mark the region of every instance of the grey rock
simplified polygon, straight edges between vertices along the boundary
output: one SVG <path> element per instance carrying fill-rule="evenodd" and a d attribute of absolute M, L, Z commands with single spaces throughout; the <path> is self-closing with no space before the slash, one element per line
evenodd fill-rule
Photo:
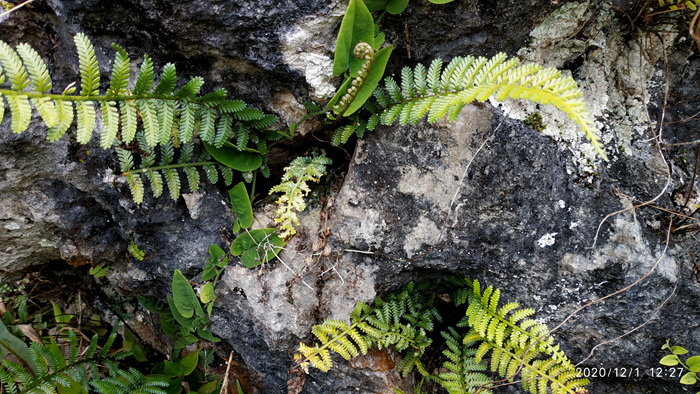
<path fill-rule="evenodd" d="M 663 102 L 661 78 L 652 76 L 658 65 L 645 59 L 638 69 L 629 62 L 640 57 L 639 47 L 618 30 L 621 15 L 595 2 L 497 2 L 481 0 L 440 5 L 413 1 L 403 15 L 386 17 L 382 29 L 395 49 L 389 73 L 396 73 L 402 65 L 467 54 L 492 55 L 500 50 L 569 70 L 580 82 L 613 161 L 596 161 L 572 124 L 541 107 L 495 102 L 466 107 L 456 123 L 379 128 L 358 143 L 346 181 L 330 208 L 305 212 L 302 228 L 278 260 L 253 271 L 230 265 L 221 279 L 211 330 L 229 345 L 246 370 L 252 392 L 285 393 L 293 355 L 300 341 L 308 341 L 311 326 L 327 318 L 347 319 L 354 303 L 385 295 L 413 281 L 436 280 L 456 272 L 503 290 L 502 299 L 535 309 L 539 318 L 553 328 L 586 303 L 628 286 L 656 267 L 644 280 L 623 293 L 582 310 L 554 333 L 566 352 L 584 367 L 639 369 L 636 379 L 594 379 L 590 392 L 618 393 L 631 383 L 636 393 L 682 392 L 677 382 L 650 378 L 650 368 L 657 366 L 666 337 L 690 347 L 700 335 L 697 301 L 700 287 L 692 252 L 698 248 L 689 235 L 674 235 L 667 250 L 664 243 L 668 217 L 649 207 L 630 210 L 605 219 L 607 215 L 658 195 L 666 183 L 666 166 L 653 149 L 644 125 L 646 105 L 657 118 Z M 29 131 L 19 135 L 10 134 L 7 118 L 0 128 L 0 270 L 14 272 L 57 261 L 113 265 L 103 283 L 109 298 L 135 293 L 165 297 L 175 268 L 196 281 L 206 259 L 209 243 L 228 245 L 232 218 L 224 189 L 209 185 L 179 201 L 149 198 L 140 206 L 134 205 L 118 172 L 113 152 L 99 150 L 95 142 L 79 147 L 70 134 L 57 143 L 45 142 L 43 125 L 35 119 Z M 117 41 L 136 59 L 148 52 L 160 67 L 170 61 L 177 65 L 180 78 L 203 75 L 207 91 L 224 86 L 233 96 L 279 114 L 286 125 L 296 120 L 303 100 L 326 100 L 340 81 L 329 76 L 334 38 L 346 2 L 287 1 L 237 4 L 221 1 L 50 1 L 29 6 L 0 21 L 0 35 L 10 43 L 28 42 L 50 60 L 56 88 L 61 89 L 78 78 L 77 63 L 71 40 L 76 31 L 86 32 L 95 43 L 105 80 L 113 54 L 109 44 Z M 394 386 L 409 391 L 413 377 L 402 380 L 390 366 L 398 357 L 390 351 L 347 363 L 336 357 L 336 368 L 326 374 L 314 371 L 306 377 L 303 393 L 384 392 Z M 696 113 L 698 57 L 691 54 L 694 43 L 669 36 L 664 45 L 669 55 L 672 87 L 665 114 L 678 122 Z M 693 149 L 671 146 L 673 178 L 656 203 L 675 209 L 684 202 L 695 158 Z M 666 126 L 663 137 L 669 142 L 687 142 L 698 138 L 691 122 Z M 548 128 L 539 134 L 516 119 L 541 110 Z M 321 256 L 319 229 L 330 231 L 331 255 Z M 131 238 L 147 256 L 142 262 L 127 255 Z M 270 225 L 270 211 L 259 214 L 256 226 Z M 660 57 L 663 45 L 645 48 Z M 649 321 L 646 325 L 618 339 L 609 341 Z M 303 133 L 321 129 L 318 123 Z"/>

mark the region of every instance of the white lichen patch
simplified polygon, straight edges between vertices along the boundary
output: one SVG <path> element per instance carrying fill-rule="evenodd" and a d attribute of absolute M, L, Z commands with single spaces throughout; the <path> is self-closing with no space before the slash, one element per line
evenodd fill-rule
<path fill-rule="evenodd" d="M 542 248 L 554 245 L 555 241 L 555 236 L 559 233 L 553 232 L 555 233 L 548 233 L 544 235 L 537 240 L 537 245 Z"/>
<path fill-rule="evenodd" d="M 662 51 L 673 43 L 674 33 L 659 33 L 664 40 L 661 46 L 657 39 L 654 45 L 643 48 L 644 53 L 640 56 L 640 48 L 635 40 L 626 41 L 620 29 L 615 29 L 615 13 L 605 5 L 594 13 L 590 1 L 578 2 L 569 2 L 556 10 L 531 32 L 529 44 L 517 53 L 524 62 L 532 62 L 561 69 L 568 64 L 575 64 L 583 60 L 583 64 L 573 70 L 563 70 L 562 75 L 571 75 L 571 71 L 583 93 L 588 109 L 611 159 L 620 154 L 631 154 L 633 141 L 646 137 L 648 130 L 646 107 L 648 103 L 654 70 L 654 65 L 647 59 L 662 58 Z M 596 164 L 600 159 L 585 138 L 580 127 L 564 113 L 549 105 L 545 106 L 523 101 L 508 100 L 504 102 L 491 101 L 494 105 L 499 107 L 511 118 L 523 120 L 530 114 L 539 112 L 546 127 L 541 133 L 559 142 L 573 153 L 576 168 L 570 173 L 591 174 L 596 172 Z"/>
<path fill-rule="evenodd" d="M 404 249 L 409 259 L 425 250 L 426 245 L 432 245 L 438 240 L 440 231 L 436 223 L 424 216 L 419 219 L 417 224 L 413 228 L 411 232 L 407 234 L 404 245 Z"/>
<path fill-rule="evenodd" d="M 344 5 L 338 1 L 334 1 L 329 14 L 317 17 L 312 15 L 300 20 L 298 24 L 291 26 L 289 31 L 281 35 L 283 61 L 293 70 L 301 72 L 311 88 L 311 97 L 315 100 L 325 101 L 331 98 L 335 93 L 338 80 L 332 76 L 333 62 L 332 57 L 333 49 L 329 44 L 335 42 L 334 35 L 334 30 L 344 14 Z"/>

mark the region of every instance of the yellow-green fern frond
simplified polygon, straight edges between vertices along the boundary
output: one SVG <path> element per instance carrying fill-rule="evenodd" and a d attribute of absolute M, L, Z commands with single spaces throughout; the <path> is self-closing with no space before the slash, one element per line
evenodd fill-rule
<path fill-rule="evenodd" d="M 270 193 L 283 193 L 276 201 L 278 208 L 275 213 L 275 221 L 280 224 L 280 238 L 284 239 L 289 237 L 296 233 L 295 226 L 300 224 L 296 213 L 306 209 L 306 204 L 304 198 L 311 190 L 306 182 L 318 182 L 322 176 L 326 174 L 326 166 L 332 163 L 323 153 L 314 157 L 299 157 L 293 160 L 285 170 L 281 183 L 271 188 Z"/>
<path fill-rule="evenodd" d="M 490 59 L 482 57 L 455 57 L 443 70 L 442 63 L 439 59 L 432 62 L 427 72 L 422 65 L 412 69 L 405 67 L 401 73 L 402 79 L 400 85 L 391 77 L 386 78 L 383 87 L 374 92 L 375 101 L 382 107 L 380 116 L 381 122 L 386 125 L 392 124 L 397 120 L 403 125 L 415 123 L 427 115 L 428 122 L 432 123 L 445 117 L 450 121 L 455 121 L 464 106 L 475 101 L 483 102 L 493 97 L 497 100 L 504 100 L 508 98 L 529 100 L 541 104 L 551 104 L 566 114 L 579 125 L 587 138 L 598 153 L 607 160 L 602 143 L 589 114 L 581 91 L 574 80 L 570 77 L 561 76 L 561 72 L 555 69 L 542 67 L 536 64 L 520 64 L 517 58 L 508 59 L 502 52 Z"/>
<path fill-rule="evenodd" d="M 700 0 L 658 0 L 659 6 L 662 7 L 667 7 L 671 10 L 677 10 L 681 9 L 686 8 L 694 12 L 700 5 Z"/>

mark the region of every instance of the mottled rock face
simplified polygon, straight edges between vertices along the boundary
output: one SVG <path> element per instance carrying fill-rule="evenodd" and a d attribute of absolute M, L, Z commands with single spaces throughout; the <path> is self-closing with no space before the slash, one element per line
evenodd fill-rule
<path fill-rule="evenodd" d="M 697 276 L 693 276 L 695 241 L 676 234 L 666 250 L 664 244 L 668 217 L 651 208 L 629 210 L 606 219 L 607 215 L 661 194 L 657 204 L 674 210 L 687 192 L 695 148 L 670 147 L 673 178 L 664 192 L 666 164 L 651 145 L 645 107 L 654 121 L 660 117 L 664 78 L 653 75 L 664 46 L 641 47 L 619 31 L 618 14 L 590 2 L 535 0 L 526 2 L 478 0 L 439 5 L 414 0 L 403 15 L 384 17 L 382 29 L 395 49 L 388 71 L 397 75 L 401 66 L 461 55 L 492 55 L 499 51 L 567 70 L 580 82 L 612 159 L 608 164 L 594 158 L 575 127 L 545 107 L 507 102 L 466 106 L 456 123 L 379 128 L 358 143 L 343 189 L 327 201 L 324 209 L 303 214 L 303 226 L 277 262 L 256 271 L 230 265 L 220 280 L 212 328 L 234 351 L 247 392 L 286 393 L 292 356 L 300 341 L 307 341 L 311 326 L 327 318 L 347 319 L 354 304 L 400 289 L 410 281 L 436 280 L 458 272 L 502 289 L 502 299 L 536 309 L 538 318 L 553 328 L 584 304 L 634 283 L 655 266 L 653 273 L 629 291 L 583 310 L 554 334 L 575 361 L 583 360 L 596 345 L 642 325 L 676 289 L 676 294 L 648 325 L 610 344 L 598 347 L 583 366 L 639 368 L 639 380 L 595 379 L 590 392 L 616 394 L 632 383 L 639 393 L 680 392 L 676 383 L 649 379 L 649 368 L 657 366 L 666 337 L 690 347 L 699 336 L 697 301 L 700 291 Z M 207 92 L 223 86 L 235 97 L 277 114 L 287 124 L 300 118 L 301 102 L 312 99 L 323 105 L 340 81 L 331 77 L 332 51 L 346 1 L 231 2 L 227 1 L 48 1 L 34 4 L 0 20 L 0 38 L 11 43 L 28 42 L 49 60 L 58 91 L 77 79 L 77 61 L 71 36 L 80 30 L 93 39 L 106 81 L 114 54 L 109 44 L 116 41 L 136 59 L 151 54 L 158 68 L 170 61 L 176 64 L 180 78 L 202 75 Z M 224 189 L 209 185 L 177 201 L 147 198 L 141 206 L 134 205 L 118 172 L 114 152 L 99 150 L 96 141 L 81 147 L 70 134 L 57 143 L 47 143 L 43 124 L 37 119 L 22 136 L 10 133 L 8 116 L 0 127 L 0 271 L 18 271 L 55 260 L 111 265 L 105 284 L 125 294 L 139 293 L 165 297 L 175 268 L 195 281 L 206 260 L 209 243 L 230 243 L 231 216 Z M 391 392 L 392 386 L 411 391 L 412 378 L 402 379 L 394 368 L 396 353 L 376 352 L 350 363 L 340 362 L 328 375 L 316 371 L 307 376 L 303 393 Z M 694 45 L 669 33 L 664 43 L 670 63 L 672 88 L 667 111 L 668 120 L 679 121 L 696 113 L 698 56 L 689 54 Z M 692 122 L 678 122 L 663 129 L 667 142 L 687 142 L 698 138 Z M 521 122 L 527 114 L 541 110 L 547 129 L 539 134 Z M 131 238 L 147 256 L 142 262 L 127 256 Z M 326 241 L 334 253 L 324 257 L 315 246 Z M 269 214 L 259 213 L 257 223 L 262 227 Z M 617 1 L 618 6 L 629 11 L 629 4 Z"/>

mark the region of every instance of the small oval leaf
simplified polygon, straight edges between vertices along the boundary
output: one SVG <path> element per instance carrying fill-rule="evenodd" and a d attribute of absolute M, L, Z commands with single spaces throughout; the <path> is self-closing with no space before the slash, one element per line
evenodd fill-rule
<path fill-rule="evenodd" d="M 224 165 L 238 171 L 245 172 L 256 170 L 262 165 L 262 157 L 258 154 L 252 152 L 240 151 L 225 147 L 217 148 L 205 142 L 203 142 L 207 152 L 219 162 Z"/>
<path fill-rule="evenodd" d="M 668 366 L 673 366 L 678 365 L 679 361 L 678 357 L 675 355 L 668 355 L 664 357 L 660 360 L 660 364 Z"/>

